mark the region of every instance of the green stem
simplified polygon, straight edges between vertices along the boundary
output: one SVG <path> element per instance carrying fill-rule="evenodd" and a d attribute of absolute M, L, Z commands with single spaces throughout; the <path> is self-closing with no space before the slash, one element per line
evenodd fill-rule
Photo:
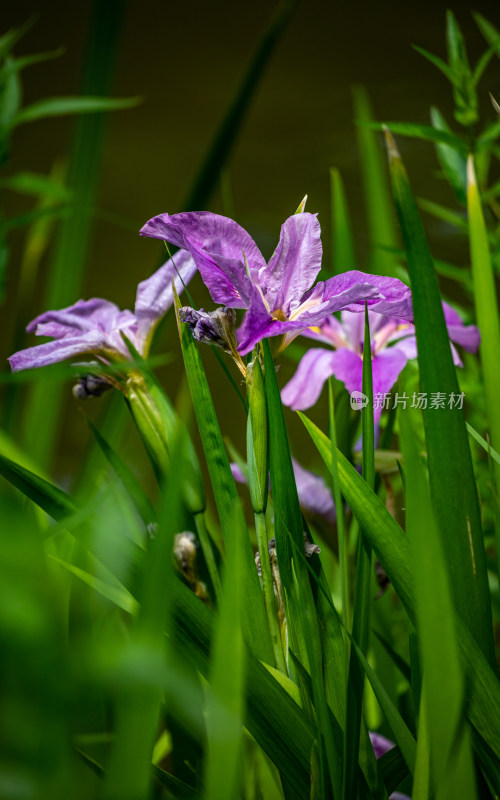
<path fill-rule="evenodd" d="M 220 596 L 221 587 L 220 578 L 214 556 L 212 544 L 205 520 L 204 511 L 193 514 L 199 541 L 217 600 Z"/>
<path fill-rule="evenodd" d="M 261 512 L 255 512 L 254 516 L 255 520 L 255 526 L 259 551 L 262 576 L 262 582 L 265 607 L 272 643 L 276 667 L 285 674 L 287 674 L 287 670 L 284 658 L 279 627 L 276 610 L 276 604 L 268 550 L 268 540 L 265 513 Z"/>
<path fill-rule="evenodd" d="M 349 560 L 346 546 L 345 527 L 345 520 L 342 495 L 339 488 L 336 456 L 337 448 L 337 441 L 335 424 L 334 407 L 333 379 L 329 378 L 329 399 L 330 411 L 329 415 L 330 437 L 332 448 L 332 482 L 333 493 L 336 511 L 341 591 L 341 615 L 345 628 L 348 629 L 350 615 L 349 608 L 349 597 L 348 578 Z M 349 642 L 348 637 L 345 637 L 346 645 L 346 653 L 349 654 Z"/>

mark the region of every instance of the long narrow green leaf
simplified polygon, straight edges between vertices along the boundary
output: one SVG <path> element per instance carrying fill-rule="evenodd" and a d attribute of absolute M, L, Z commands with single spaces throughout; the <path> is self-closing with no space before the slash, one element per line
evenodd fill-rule
<path fill-rule="evenodd" d="M 449 402 L 446 408 L 427 407 L 423 415 L 427 448 L 432 499 L 442 543 L 447 556 L 456 606 L 461 616 L 487 657 L 493 663 L 494 655 L 489 591 L 477 494 L 463 411 L 457 402 L 452 408 Z M 443 393 L 447 399 L 459 397 L 459 389 L 440 297 L 438 283 L 425 234 L 403 164 L 391 135 L 386 133 L 393 190 L 407 255 L 409 273 L 411 282 L 421 384 L 422 390 L 430 400 L 435 393 Z"/>
<path fill-rule="evenodd" d="M 98 186 L 100 162 L 106 114 L 84 114 L 76 120 L 68 171 L 67 185 L 74 197 L 75 205 L 71 214 L 64 218 L 60 225 L 45 292 L 39 310 L 58 309 L 73 303 L 80 295 L 89 244 L 89 235 L 91 227 L 91 212 Z M 81 88 L 82 94 L 103 97 L 109 93 L 122 19 L 126 0 L 107 0 L 107 3 L 94 3 Z M 58 431 L 62 398 L 61 390 L 45 384 L 33 386 L 25 411 L 23 422 L 24 441 L 29 443 L 31 451 L 42 466 L 50 463 Z"/>
<path fill-rule="evenodd" d="M 500 452 L 500 413 L 497 400 L 500 396 L 500 327 L 496 289 L 488 238 L 475 173 L 473 159 L 470 155 L 467 168 L 468 183 L 467 200 L 469 218 L 471 259 L 476 315 L 481 334 L 480 352 L 485 390 L 487 417 L 489 421 L 492 446 Z M 500 503 L 500 466 L 496 462 L 494 467 L 497 492 L 497 504 Z M 500 513 L 497 519 L 498 544 L 500 545 Z"/>
<path fill-rule="evenodd" d="M 347 709 L 345 731 L 342 796 L 346 800 L 356 797 L 356 768 L 359 753 L 364 679 L 364 673 L 360 661 L 351 651 L 347 697 Z M 362 655 L 366 655 L 369 637 L 369 627 L 372 549 L 361 528 L 358 542 L 356 566 L 356 579 L 353 610 L 352 639 L 358 647 Z M 375 477 L 374 464 L 374 421 L 371 342 L 368 313 L 368 309 L 365 304 L 365 319 L 363 353 L 362 389 L 367 401 L 361 411 L 362 417 L 362 461 L 363 477 L 369 487 L 373 489 Z"/>
<path fill-rule="evenodd" d="M 183 211 L 196 210 L 205 206 L 214 187 L 219 179 L 220 173 L 230 154 L 242 125 L 244 118 L 262 75 L 279 40 L 297 4 L 297 0 L 285 0 L 276 9 L 257 47 L 239 88 L 209 149 L 194 185 L 190 190 L 182 207 Z"/>
<path fill-rule="evenodd" d="M 466 200 L 466 162 L 464 156 L 456 150 L 441 143 L 436 143 L 436 152 L 442 169 L 446 178 L 452 187 L 460 203 L 465 206 Z M 449 127 L 445 119 L 439 110 L 436 107 L 432 107 L 430 112 L 432 125 L 435 129 L 451 132 Z"/>
<path fill-rule="evenodd" d="M 347 502 L 358 520 L 399 596 L 411 621 L 415 622 L 414 580 L 412 574 L 409 544 L 403 532 L 376 494 L 369 488 L 355 469 L 341 453 L 337 451 L 339 484 Z M 500 715 L 491 712 L 500 708 L 500 684 L 497 676 L 487 661 L 464 622 L 458 617 L 457 623 L 460 652 L 467 676 L 469 695 L 466 714 L 480 736 L 474 736 L 474 745 L 489 773 L 496 782 L 497 790 L 500 790 L 500 775 L 495 771 L 494 764 L 495 757 L 488 759 L 485 754 L 489 749 L 500 760 Z M 326 465 L 332 470 L 330 440 L 303 414 L 298 412 Z M 489 745 L 485 752 L 481 739 Z"/>
<path fill-rule="evenodd" d="M 130 108 L 136 106 L 141 102 L 140 98 L 112 98 L 81 96 L 79 97 L 64 97 L 46 98 L 22 109 L 11 121 L 11 126 L 16 127 L 22 124 L 44 118 L 65 115 L 95 113 L 99 113 Z"/>
<path fill-rule="evenodd" d="M 246 725 L 253 736 L 295 789 L 297 798 L 308 797 L 310 756 L 314 738 L 314 730 L 298 706 L 280 684 L 255 657 L 248 653 L 245 667 L 247 692 L 246 703 Z M 209 655 L 215 615 L 179 581 L 174 581 L 176 635 L 184 653 L 191 659 L 193 664 L 206 678 L 209 674 Z"/>
<path fill-rule="evenodd" d="M 195 413 L 199 428 L 226 548 L 228 553 L 234 545 L 235 537 L 243 537 L 243 580 L 245 588 L 246 605 L 244 619 L 244 626 L 249 645 L 260 658 L 270 664 L 274 663 L 272 647 L 259 580 L 240 501 L 230 467 L 198 348 L 187 325 L 178 321 L 182 352 Z"/>
<path fill-rule="evenodd" d="M 492 459 L 495 463 L 500 465 L 500 454 L 479 434 L 477 430 L 466 421 L 466 426 L 467 430 L 472 437 L 478 442 L 483 449 Z"/>
<path fill-rule="evenodd" d="M 40 507 L 55 520 L 60 520 L 76 512 L 77 507 L 70 495 L 48 481 L 7 458 L 0 454 L 0 472 L 7 480 L 27 497 Z"/>
<path fill-rule="evenodd" d="M 114 681 L 117 697 L 115 738 L 109 760 L 103 795 L 104 800 L 134 800 L 147 796 L 151 780 L 151 761 L 158 725 L 163 683 L 162 674 L 166 665 L 174 662 L 174 654 L 168 652 L 171 639 L 168 635 L 172 629 L 174 570 L 172 552 L 175 534 L 180 530 L 182 518 L 182 503 L 181 488 L 184 477 L 184 451 L 183 432 L 180 427 L 172 439 L 172 457 L 177 467 L 170 475 L 164 491 L 163 502 L 155 537 L 150 540 L 146 555 L 139 599 L 140 606 L 130 638 L 123 651 Z M 149 663 L 149 672 L 139 674 L 137 665 L 146 656 Z"/>
<path fill-rule="evenodd" d="M 437 130 L 431 126 L 413 123 L 401 123 L 392 121 L 383 123 L 363 123 L 368 127 L 374 130 L 384 131 L 387 127 L 392 133 L 444 144 L 456 150 L 466 156 L 468 152 L 467 144 L 464 140 L 457 136 L 442 130 Z"/>
<path fill-rule="evenodd" d="M 444 60 L 432 53 L 417 45 L 412 45 L 415 50 L 421 55 L 428 60 L 442 72 L 452 85 L 454 85 L 456 78 L 454 72 Z"/>
<path fill-rule="evenodd" d="M 110 465 L 128 493 L 138 512 L 146 525 L 156 520 L 156 514 L 149 499 L 134 475 L 128 466 L 123 461 L 102 435 L 89 418 L 87 418 L 87 422 L 98 445 Z"/>
<path fill-rule="evenodd" d="M 384 687 L 376 672 L 373 670 L 365 656 L 352 638 L 352 644 L 356 654 L 370 683 L 383 712 L 410 772 L 413 773 L 415 761 L 416 747 L 415 741 L 412 735 Z"/>
<path fill-rule="evenodd" d="M 356 267 L 356 258 L 348 208 L 341 176 L 338 169 L 332 167 L 330 174 L 332 229 L 333 244 L 332 249 L 332 266 L 330 274 L 335 275 Z"/>
<path fill-rule="evenodd" d="M 109 601 L 126 612 L 132 615 L 137 615 L 139 606 L 137 602 L 126 588 L 110 584 L 96 576 L 80 568 L 51 554 L 50 558 L 69 572 L 77 577 Z"/>
<path fill-rule="evenodd" d="M 465 681 L 456 640 L 455 616 L 443 549 L 437 532 L 424 472 L 414 441 L 414 435 L 407 416 L 403 414 L 400 420 L 400 438 L 405 460 L 406 482 L 405 498 L 407 529 L 415 571 L 417 631 L 424 683 L 422 702 L 426 704 L 426 713 L 420 717 L 420 731 L 427 727 L 430 744 L 430 757 L 431 795 L 438 797 L 459 795 L 475 800 L 475 771 L 470 750 L 469 731 L 464 726 Z"/>
<path fill-rule="evenodd" d="M 449 63 L 455 78 L 453 85 L 453 92 L 455 104 L 455 117 L 459 123 L 465 126 L 470 126 L 477 122 L 478 116 L 478 101 L 473 76 L 469 65 L 465 42 L 460 28 L 452 11 L 447 10 L 446 17 L 446 35 Z"/>
<path fill-rule="evenodd" d="M 228 553 L 214 637 L 210 673 L 207 714 L 208 758 L 206 764 L 206 800 L 231 800 L 241 794 L 242 724 L 244 712 L 244 669 L 245 653 L 241 625 L 244 599 L 240 577 L 242 570 L 243 540 L 237 538 Z"/>
<path fill-rule="evenodd" d="M 293 587 L 293 579 L 291 565 L 293 554 L 290 537 L 299 548 L 303 547 L 303 530 L 302 519 L 293 470 L 275 369 L 268 340 L 264 340 L 265 385 L 268 408 L 270 465 L 271 482 L 275 515 L 275 532 L 278 561 L 282 584 L 291 594 Z"/>
<path fill-rule="evenodd" d="M 355 114 L 360 123 L 357 127 L 358 147 L 361 159 L 366 216 L 370 233 L 371 251 L 369 265 L 370 270 L 376 274 L 393 275 L 396 267 L 396 260 L 382 251 L 380 247 L 397 247 L 399 243 L 395 219 L 386 172 L 383 160 L 383 152 L 378 137 L 371 129 L 370 123 L 374 118 L 366 90 L 361 87 L 356 87 L 353 92 Z"/>

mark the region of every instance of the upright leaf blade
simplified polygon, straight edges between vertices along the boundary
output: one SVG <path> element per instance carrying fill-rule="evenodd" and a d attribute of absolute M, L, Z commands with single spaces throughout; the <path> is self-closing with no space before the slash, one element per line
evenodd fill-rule
<path fill-rule="evenodd" d="M 332 264 L 331 275 L 342 273 L 347 270 L 356 268 L 356 259 L 348 208 L 341 176 L 338 169 L 332 168 L 330 172 L 332 227 L 333 244 L 332 249 Z"/>
<path fill-rule="evenodd" d="M 453 781 L 464 796 L 473 800 L 475 796 L 474 768 L 470 750 L 469 731 L 464 729 L 465 680 L 456 639 L 456 627 L 455 616 L 443 549 L 437 532 L 424 472 L 414 441 L 414 435 L 406 415 L 402 414 L 400 420 L 400 434 L 405 463 L 406 481 L 405 497 L 407 529 L 415 571 L 417 631 L 424 683 L 422 702 L 426 704 L 426 713 L 420 716 L 419 730 L 423 733 L 426 726 L 430 744 L 429 754 L 430 758 L 431 793 L 440 798 Z"/>
<path fill-rule="evenodd" d="M 500 452 L 500 412 L 498 404 L 500 396 L 500 327 L 496 289 L 487 231 L 484 218 L 475 174 L 473 157 L 470 155 L 467 167 L 468 182 L 467 195 L 467 203 L 469 219 L 471 261 L 476 315 L 481 334 L 480 352 L 486 400 L 486 409 L 490 427 L 492 444 L 496 450 Z M 500 517 L 498 503 L 500 503 L 500 464 L 494 464 L 497 494 L 497 519 L 498 545 L 500 545 Z"/>
<path fill-rule="evenodd" d="M 80 294 L 88 250 L 91 225 L 91 213 L 98 185 L 100 160 L 104 135 L 105 113 L 83 115 L 76 120 L 68 172 L 67 184 L 75 199 L 75 206 L 72 214 L 61 221 L 41 310 L 61 308 L 75 302 Z M 93 12 L 81 87 L 82 93 L 103 96 L 108 93 L 111 82 L 119 34 L 125 6 L 125 0 L 110 0 L 105 3 L 94 3 Z M 39 462 L 44 465 L 50 463 L 57 436 L 62 400 L 61 388 L 55 388 L 46 384 L 37 384 L 31 391 L 24 418 L 25 441 L 30 443 L 31 450 Z"/>
<path fill-rule="evenodd" d="M 274 663 L 271 641 L 267 623 L 262 593 L 240 501 L 230 467 L 200 355 L 198 349 L 187 324 L 178 321 L 182 352 L 195 413 L 202 441 L 226 548 L 229 552 L 234 545 L 234 537 L 242 537 L 243 543 L 242 573 L 244 582 L 246 603 L 244 619 L 244 625 L 249 645 L 258 656 L 270 664 Z"/>
<path fill-rule="evenodd" d="M 371 249 L 369 267 L 373 273 L 393 276 L 396 262 L 394 258 L 379 248 L 383 247 L 396 248 L 399 243 L 388 183 L 383 161 L 383 153 L 376 133 L 371 130 L 369 123 L 374 118 L 366 90 L 362 87 L 356 87 L 353 93 L 355 115 L 361 124 L 357 127 L 358 146 L 361 156 L 362 172 L 366 212 L 370 237 Z"/>
<path fill-rule="evenodd" d="M 447 556 L 456 607 L 485 654 L 494 663 L 490 602 L 483 541 L 476 488 L 463 412 L 458 403 L 453 407 L 428 407 L 423 414 L 429 465 L 429 472 L 433 505 L 443 546 Z M 402 161 L 391 135 L 387 134 L 391 180 L 406 251 L 413 298 L 421 387 L 429 400 L 438 393 L 444 393 L 447 399 L 459 397 L 459 389 L 451 352 L 449 338 L 444 318 L 438 283 L 426 237 Z"/>

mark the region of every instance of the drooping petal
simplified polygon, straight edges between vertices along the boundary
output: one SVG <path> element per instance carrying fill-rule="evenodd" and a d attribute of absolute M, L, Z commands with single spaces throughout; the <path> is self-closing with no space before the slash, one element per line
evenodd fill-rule
<path fill-rule="evenodd" d="M 183 249 L 176 253 L 151 276 L 138 285 L 135 306 L 135 314 L 137 321 L 141 347 L 137 348 L 142 352 L 142 345 L 148 338 L 155 326 L 173 304 L 172 278 L 174 281 L 176 290 L 179 295 L 197 271 L 196 265 L 192 255 Z"/>
<path fill-rule="evenodd" d="M 300 361 L 295 374 L 282 390 L 281 395 L 282 402 L 294 410 L 304 410 L 315 404 L 321 393 L 324 383 L 335 371 L 335 364 L 339 354 L 345 351 L 331 351 L 320 348 L 315 348 L 307 351 Z"/>
<path fill-rule="evenodd" d="M 405 366 L 408 360 L 408 355 L 396 345 L 377 354 L 372 360 L 372 368 L 373 394 L 385 394 L 390 392 L 401 372 Z"/>
<path fill-rule="evenodd" d="M 294 459 L 292 459 L 294 475 L 296 483 L 297 491 L 300 505 L 304 511 L 324 517 L 329 522 L 334 522 L 336 518 L 335 506 L 331 491 L 323 479 L 314 473 L 304 468 Z"/>
<path fill-rule="evenodd" d="M 317 215 L 304 212 L 289 217 L 282 226 L 279 243 L 267 266 L 259 272 L 259 283 L 271 311 L 281 309 L 287 317 L 290 311 L 299 305 L 303 296 L 313 283 L 321 267 L 322 250 L 320 225 L 317 220 Z"/>
<path fill-rule="evenodd" d="M 363 363 L 361 355 L 346 348 L 337 350 L 333 354 L 335 357 L 332 363 L 332 374 L 340 381 L 344 384 L 349 394 L 362 391 L 362 367 Z"/>
<path fill-rule="evenodd" d="M 413 321 L 413 315 L 410 288 L 397 279 L 353 270 L 331 278 L 325 282 L 323 302 L 328 302 L 340 295 L 345 297 L 345 302 L 332 310 L 338 310 L 344 308 L 350 311 L 363 311 L 365 299 L 370 311 L 394 317 L 400 317 L 409 321 Z M 354 290 L 355 297 L 348 301 L 348 294 Z M 368 292 L 365 298 L 362 292 L 364 287 Z M 355 292 L 358 285 L 361 291 Z"/>
<path fill-rule="evenodd" d="M 480 342 L 480 332 L 476 325 L 465 325 L 457 312 L 445 302 L 443 302 L 443 309 L 449 336 L 452 341 L 462 346 L 468 352 L 472 353 L 478 350 Z"/>
<path fill-rule="evenodd" d="M 100 298 L 93 298 L 89 300 L 80 300 L 67 308 L 43 313 L 30 322 L 26 329 L 28 333 L 35 333 L 42 336 L 49 336 L 56 339 L 72 336 L 79 332 L 84 332 L 94 330 L 108 331 L 114 327 L 117 316 L 121 313 L 119 308 L 114 303 Z"/>
<path fill-rule="evenodd" d="M 257 276 L 258 271 L 265 267 L 265 261 L 258 247 L 248 233 L 234 221 L 226 217 L 208 212 L 186 212 L 174 215 L 161 214 L 148 221 L 140 231 L 141 235 L 165 240 L 190 252 L 213 299 L 217 303 L 236 308 L 247 308 L 256 290 L 246 271 L 245 262 L 246 257 L 251 275 Z"/>
<path fill-rule="evenodd" d="M 99 332 L 92 331 L 78 336 L 66 337 L 19 351 L 8 358 L 13 372 L 55 364 L 77 356 L 103 352 L 107 349 L 107 337 Z"/>

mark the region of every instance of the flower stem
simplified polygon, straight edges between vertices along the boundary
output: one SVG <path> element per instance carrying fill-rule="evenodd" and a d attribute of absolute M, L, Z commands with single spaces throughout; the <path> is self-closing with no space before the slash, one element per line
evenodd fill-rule
<path fill-rule="evenodd" d="M 274 591 L 268 548 L 268 540 L 265 513 L 261 512 L 255 512 L 254 516 L 255 520 L 255 526 L 259 551 L 262 576 L 262 582 L 265 606 L 272 643 L 276 667 L 285 674 L 287 674 L 286 666 L 283 653 L 280 631 L 277 617 L 276 602 Z"/>

